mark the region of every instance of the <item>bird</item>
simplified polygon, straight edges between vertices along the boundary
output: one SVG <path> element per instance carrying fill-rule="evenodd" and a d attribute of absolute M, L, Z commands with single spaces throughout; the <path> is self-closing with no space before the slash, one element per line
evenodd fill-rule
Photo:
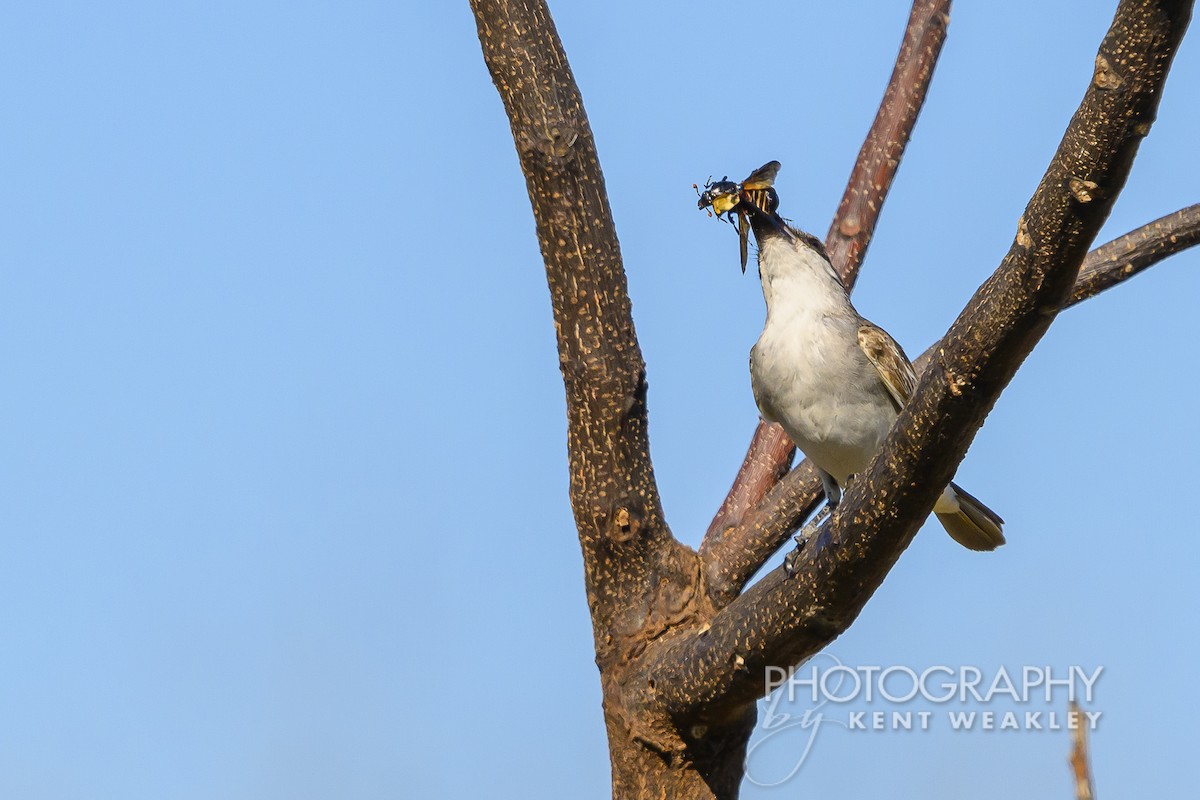
<path fill-rule="evenodd" d="M 778 196 L 771 186 L 780 162 L 768 162 L 743 183 L 755 188 L 714 207 L 738 212 L 739 231 L 744 237 L 746 219 L 758 243 L 758 268 L 767 311 L 765 325 L 749 356 L 752 391 L 763 419 L 778 423 L 819 471 L 829 510 L 835 508 L 846 485 L 867 467 L 917 386 L 913 365 L 893 337 L 857 312 L 821 241 L 792 226 L 777 214 Z M 938 498 L 932 511 L 953 540 L 972 551 L 991 551 L 1005 543 L 1002 518 L 952 481 Z"/>

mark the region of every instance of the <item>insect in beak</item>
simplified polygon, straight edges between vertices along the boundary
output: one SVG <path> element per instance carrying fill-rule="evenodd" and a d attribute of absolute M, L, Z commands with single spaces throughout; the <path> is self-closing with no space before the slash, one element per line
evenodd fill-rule
<path fill-rule="evenodd" d="M 709 178 L 703 187 L 693 184 L 698 197 L 698 208 L 706 211 L 710 217 L 715 212 L 718 218 L 731 222 L 737 229 L 739 241 L 739 253 L 742 272 L 746 272 L 748 261 L 748 244 L 751 228 L 749 216 L 753 213 L 765 214 L 776 224 L 773 216 L 778 204 L 778 198 L 772 186 L 780 168 L 779 161 L 771 161 L 756 170 L 741 183 L 729 181 L 727 176 L 716 182 Z M 736 222 L 732 219 L 736 213 Z"/>

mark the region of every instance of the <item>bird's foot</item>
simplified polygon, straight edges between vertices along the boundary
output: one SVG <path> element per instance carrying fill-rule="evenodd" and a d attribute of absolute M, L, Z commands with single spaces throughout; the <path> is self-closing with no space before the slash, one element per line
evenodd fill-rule
<path fill-rule="evenodd" d="M 794 577 L 796 573 L 796 563 L 800 556 L 803 547 L 803 543 L 799 543 L 795 549 L 786 555 L 783 564 L 787 577 L 790 578 Z"/>
<path fill-rule="evenodd" d="M 794 577 L 798 560 L 806 544 L 813 539 L 823 525 L 830 517 L 832 513 L 831 507 L 827 505 L 815 516 L 793 537 L 797 547 L 785 557 L 783 566 L 788 577 Z"/>
<path fill-rule="evenodd" d="M 836 508 L 840 502 L 842 494 L 840 486 L 832 476 L 824 471 L 820 471 L 819 474 L 821 479 L 824 492 L 828 505 L 831 509 Z"/>

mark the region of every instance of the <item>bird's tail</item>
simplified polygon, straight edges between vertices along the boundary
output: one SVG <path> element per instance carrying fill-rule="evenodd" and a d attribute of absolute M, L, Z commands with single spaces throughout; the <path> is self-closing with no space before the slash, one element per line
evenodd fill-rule
<path fill-rule="evenodd" d="M 952 482 L 935 503 L 934 512 L 950 537 L 966 548 L 977 551 L 991 551 L 1004 544 L 1005 540 L 1002 532 L 1003 520 L 993 511 L 977 499 Z"/>

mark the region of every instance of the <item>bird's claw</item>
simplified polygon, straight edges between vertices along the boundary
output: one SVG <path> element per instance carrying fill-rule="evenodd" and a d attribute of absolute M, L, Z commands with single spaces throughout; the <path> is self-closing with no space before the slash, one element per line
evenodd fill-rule
<path fill-rule="evenodd" d="M 804 542 L 799 536 L 796 537 L 797 546 L 792 552 L 788 553 L 784 560 L 783 565 L 786 574 L 788 578 L 794 577 L 796 573 L 796 562 L 800 557 Z"/>
<path fill-rule="evenodd" d="M 822 526 L 832 515 L 832 509 L 827 505 L 793 537 L 797 547 L 785 556 L 783 565 L 788 578 L 794 577 L 797 571 L 796 566 L 804 547 L 816 536 Z"/>

